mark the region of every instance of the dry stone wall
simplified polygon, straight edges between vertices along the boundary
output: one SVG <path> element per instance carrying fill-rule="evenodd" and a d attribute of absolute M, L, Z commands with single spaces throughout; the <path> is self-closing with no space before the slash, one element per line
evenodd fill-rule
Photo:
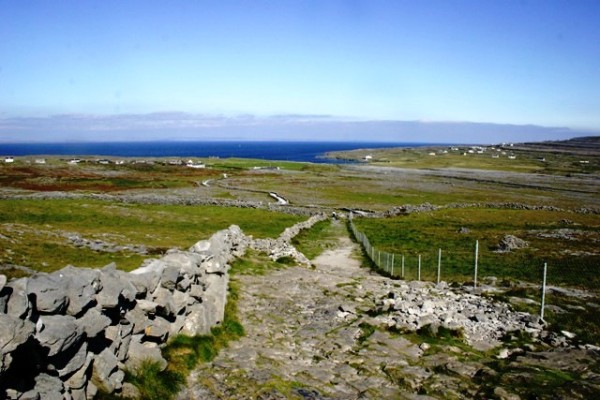
<path fill-rule="evenodd" d="M 68 266 L 51 274 L 41 273 L 8 282 L 5 276 L 0 275 L 0 398 L 17 399 L 88 399 L 94 397 L 99 388 L 109 392 L 122 391 L 125 369 L 135 369 L 143 359 L 151 359 L 166 367 L 160 347 L 176 334 L 196 335 L 206 334 L 223 320 L 229 276 L 228 263 L 245 252 L 248 247 L 260 249 L 275 257 L 290 255 L 303 262 L 303 256 L 288 243 L 301 230 L 325 218 L 321 215 L 313 217 L 295 227 L 288 229 L 277 239 L 254 240 L 246 235 L 235 225 L 193 245 L 188 251 L 172 250 L 161 258 L 148 261 L 141 267 L 129 273 L 117 270 L 114 263 L 98 270 Z"/>

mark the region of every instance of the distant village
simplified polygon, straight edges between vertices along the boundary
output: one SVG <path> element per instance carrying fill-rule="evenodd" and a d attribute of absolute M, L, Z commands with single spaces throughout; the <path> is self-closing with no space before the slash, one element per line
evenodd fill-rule
<path fill-rule="evenodd" d="M 143 159 L 125 160 L 100 158 L 70 158 L 68 159 L 60 159 L 60 161 L 69 165 L 86 164 L 115 165 L 135 164 L 158 165 L 162 165 L 183 166 L 191 168 L 200 169 L 206 168 L 206 164 L 201 161 L 196 161 L 189 159 L 186 161 L 182 159 L 157 160 Z M 42 165 L 47 163 L 47 158 L 39 158 L 23 157 L 23 162 L 30 164 L 35 164 Z M 4 163 L 14 163 L 16 159 L 12 156 L 6 156 L 4 159 Z"/>

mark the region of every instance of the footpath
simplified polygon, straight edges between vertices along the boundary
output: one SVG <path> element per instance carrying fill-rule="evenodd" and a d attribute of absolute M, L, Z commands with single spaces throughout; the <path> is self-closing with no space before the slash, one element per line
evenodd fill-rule
<path fill-rule="evenodd" d="M 436 292 L 433 284 L 411 283 L 388 279 L 360 266 L 360 248 L 347 237 L 341 237 L 337 247 L 312 260 L 312 267 L 291 267 L 261 276 L 240 275 L 236 277 L 240 284 L 239 315 L 246 332 L 245 336 L 222 351 L 213 362 L 201 365 L 190 375 L 187 387 L 179 394 L 178 399 L 399 399 L 476 398 L 519 399 L 534 394 L 539 398 L 590 398 L 600 394 L 600 375 L 598 369 L 598 355 L 593 351 L 566 346 L 551 346 L 540 340 L 521 342 L 488 349 L 475 349 L 462 338 L 453 337 L 453 332 L 426 326 L 416 333 L 399 328 L 407 324 L 399 321 L 403 296 L 410 295 L 419 309 L 435 307 L 436 302 L 422 298 Z M 478 316 L 465 315 L 476 322 Z M 456 302 L 457 298 L 450 298 L 446 302 Z M 410 308 L 404 314 L 414 315 Z"/>

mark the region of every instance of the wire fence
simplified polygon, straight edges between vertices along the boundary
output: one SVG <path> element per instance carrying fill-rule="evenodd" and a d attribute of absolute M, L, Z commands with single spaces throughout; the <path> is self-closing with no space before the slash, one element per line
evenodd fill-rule
<path fill-rule="evenodd" d="M 516 262 L 514 257 L 503 262 L 502 255 L 480 248 L 479 241 L 475 241 L 470 252 L 460 249 L 455 250 L 439 248 L 425 252 L 407 251 L 400 253 L 383 251 L 372 245 L 368 237 L 356 227 L 351 215 L 349 226 L 355 238 L 363 247 L 365 253 L 379 272 L 389 277 L 410 280 L 439 282 L 443 281 L 476 287 L 487 284 L 503 287 L 502 298 L 533 314 L 538 314 L 544 321 L 550 312 L 551 323 L 559 327 L 577 331 L 591 343 L 600 344 L 600 295 L 598 291 L 600 270 L 596 260 L 580 260 L 576 263 L 563 260 L 556 260 L 551 264 L 537 258 L 523 257 Z M 482 249 L 487 262 L 481 263 Z"/>

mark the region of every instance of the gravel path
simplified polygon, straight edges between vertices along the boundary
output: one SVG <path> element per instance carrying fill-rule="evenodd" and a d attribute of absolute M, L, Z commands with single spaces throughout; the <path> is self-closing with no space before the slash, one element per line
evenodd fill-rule
<path fill-rule="evenodd" d="M 382 315 L 373 314 L 388 296 L 400 299 L 416 292 L 429 293 L 429 287 L 383 277 L 361 267 L 356 255 L 360 248 L 344 236 L 335 248 L 312 260 L 313 267 L 292 267 L 271 272 L 263 276 L 235 276 L 241 288 L 238 303 L 240 319 L 246 331 L 246 335 L 226 348 L 210 363 L 200 365 L 189 377 L 188 386 L 178 395 L 178 400 L 197 399 L 313 399 L 424 399 L 447 398 L 466 399 L 479 398 L 516 399 L 535 394 L 539 398 L 591 398 L 600 392 L 600 372 L 595 366 L 582 375 L 581 369 L 597 365 L 598 355 L 593 351 L 564 347 L 552 348 L 542 343 L 520 347 L 497 348 L 488 352 L 475 350 L 459 341 L 429 341 L 416 334 L 397 334 L 374 327 L 381 326 Z M 552 389 L 554 369 L 570 374 L 574 379 L 569 386 Z M 525 382 L 542 379 L 541 386 L 531 387 Z M 538 389 L 549 385 L 542 394 Z M 498 359 L 506 359 L 506 363 L 498 363 Z M 559 368 L 556 360 L 562 360 Z"/>
<path fill-rule="evenodd" d="M 190 376 L 191 387 L 180 395 L 179 399 L 236 399 L 259 398 L 264 399 L 299 398 L 319 399 L 324 398 L 348 399 L 359 398 L 397 398 L 400 389 L 390 381 L 381 366 L 386 360 L 393 359 L 397 362 L 418 358 L 422 350 L 402 337 L 392 338 L 388 333 L 376 332 L 367 341 L 361 342 L 367 335 L 359 325 L 366 320 L 358 315 L 375 306 L 368 293 L 389 285 L 389 279 L 369 273 L 353 256 L 358 247 L 347 238 L 343 238 L 338 248 L 326 252 L 313 261 L 314 269 L 294 267 L 274 272 L 267 276 L 240 276 L 242 291 L 238 304 L 241 318 L 247 335 L 224 351 L 211 363 L 202 366 Z"/>

